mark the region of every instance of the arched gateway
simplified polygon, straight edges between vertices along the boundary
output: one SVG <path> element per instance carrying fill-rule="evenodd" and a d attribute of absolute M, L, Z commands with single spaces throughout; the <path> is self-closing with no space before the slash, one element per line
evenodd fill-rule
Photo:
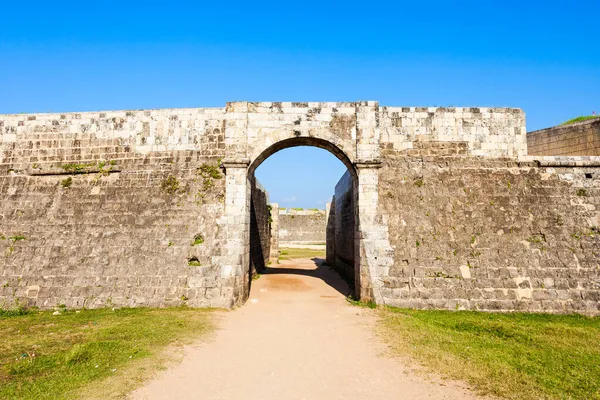
<path fill-rule="evenodd" d="M 177 305 L 227 307 L 242 304 L 248 295 L 250 200 L 253 171 L 269 154 L 290 146 L 307 145 L 325 148 L 342 160 L 353 176 L 354 230 L 353 253 L 355 292 L 361 299 L 394 306 L 417 308 L 503 310 L 600 313 L 600 157 L 549 157 L 527 156 L 525 117 L 520 109 L 452 107 L 387 107 L 374 102 L 317 103 L 232 102 L 221 108 L 118 111 L 52 114 L 0 114 L 0 308 L 19 304 L 42 307 L 172 306 Z"/>
<path fill-rule="evenodd" d="M 241 103 L 228 103 L 227 112 L 235 116 L 227 122 L 225 133 L 227 156 L 222 162 L 227 176 L 226 187 L 227 247 L 230 264 L 223 266 L 222 272 L 223 284 L 231 286 L 233 304 L 241 304 L 248 296 L 247 269 L 250 263 L 250 180 L 255 170 L 264 160 L 277 151 L 294 146 L 315 146 L 329 151 L 344 163 L 352 175 L 355 215 L 354 272 L 355 294 L 364 300 L 380 301 L 378 273 L 386 274 L 392 259 L 392 250 L 387 239 L 385 226 L 378 224 L 378 170 L 380 163 L 379 133 L 376 120 L 379 105 L 375 102 L 347 103 L 287 103 Z"/>

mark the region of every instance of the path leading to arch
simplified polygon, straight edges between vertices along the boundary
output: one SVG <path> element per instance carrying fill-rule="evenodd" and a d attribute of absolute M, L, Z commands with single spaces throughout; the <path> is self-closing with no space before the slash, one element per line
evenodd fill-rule
<path fill-rule="evenodd" d="M 132 394 L 133 400 L 160 399 L 242 399 L 246 400 L 321 399 L 475 399 L 478 398 L 457 384 L 428 379 L 411 371 L 405 360 L 384 356 L 386 349 L 374 333 L 375 312 L 350 305 L 345 301 L 346 286 L 339 276 L 324 266 L 318 267 L 310 260 L 292 260 L 276 266 L 253 283 L 250 299 L 243 307 L 223 314 L 219 330 L 213 340 L 203 344 L 186 348 L 183 361 L 163 372 L 153 380 Z"/>

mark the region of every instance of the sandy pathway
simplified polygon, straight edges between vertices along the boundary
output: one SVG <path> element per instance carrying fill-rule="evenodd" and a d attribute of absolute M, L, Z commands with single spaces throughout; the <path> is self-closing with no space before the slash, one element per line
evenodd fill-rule
<path fill-rule="evenodd" d="M 412 373 L 403 360 L 384 356 L 385 348 L 373 332 L 375 314 L 369 310 L 348 305 L 344 297 L 346 287 L 339 277 L 326 267 L 317 268 L 311 260 L 297 260 L 270 269 L 270 273 L 253 282 L 250 300 L 241 308 L 224 314 L 216 337 L 210 342 L 186 348 L 183 361 L 167 370 L 132 394 L 131 399 L 258 399 L 262 400 L 315 399 L 477 399 L 474 395 L 454 383 L 434 382 Z"/>

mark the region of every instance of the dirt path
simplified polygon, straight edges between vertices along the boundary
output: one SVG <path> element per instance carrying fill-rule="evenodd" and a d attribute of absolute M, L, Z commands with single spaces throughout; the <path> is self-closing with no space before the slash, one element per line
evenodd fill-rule
<path fill-rule="evenodd" d="M 163 372 L 155 379 L 133 393 L 131 399 L 258 399 L 263 400 L 318 399 L 477 399 L 474 395 L 457 384 L 426 379 L 411 372 L 405 361 L 383 355 L 386 349 L 374 333 L 375 314 L 370 310 L 348 305 L 344 298 L 347 288 L 338 276 L 326 267 L 317 268 L 311 260 L 296 260 L 270 268 L 270 272 L 253 282 L 250 299 L 245 306 L 224 315 L 214 341 L 194 347 L 186 347 L 184 361 Z"/>

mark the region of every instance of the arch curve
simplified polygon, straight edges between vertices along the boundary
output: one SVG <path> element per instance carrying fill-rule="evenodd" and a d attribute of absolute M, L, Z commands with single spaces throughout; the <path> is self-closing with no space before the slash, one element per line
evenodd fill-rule
<path fill-rule="evenodd" d="M 341 161 L 346 166 L 353 178 L 357 178 L 356 169 L 354 164 L 348 155 L 339 147 L 335 144 L 327 140 L 313 137 L 306 137 L 301 136 L 297 137 L 291 138 L 281 140 L 271 145 L 262 151 L 254 160 L 250 160 L 250 164 L 248 170 L 249 175 L 253 175 L 256 169 L 269 157 L 279 151 L 292 147 L 307 146 L 320 148 L 328 151 Z"/>

